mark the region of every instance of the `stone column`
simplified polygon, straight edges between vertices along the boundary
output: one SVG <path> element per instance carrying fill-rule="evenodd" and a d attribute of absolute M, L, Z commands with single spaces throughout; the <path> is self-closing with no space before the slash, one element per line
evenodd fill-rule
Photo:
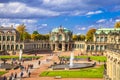
<path fill-rule="evenodd" d="M 3 51 L 3 45 L 1 43 L 1 51 Z"/>
<path fill-rule="evenodd" d="M 69 51 L 69 44 L 68 42 L 67 51 Z"/>
<path fill-rule="evenodd" d="M 53 50 L 53 44 L 51 42 L 50 47 L 51 45 L 51 50 Z"/>
<path fill-rule="evenodd" d="M 55 51 L 58 51 L 58 43 L 55 43 Z"/>
<path fill-rule="evenodd" d="M 16 36 L 14 34 L 14 41 L 16 41 Z"/>
<path fill-rule="evenodd" d="M 3 35 L 1 35 L 1 41 L 3 41 Z"/>
<path fill-rule="evenodd" d="M 120 79 L 119 75 L 120 77 L 120 68 L 118 67 L 120 67 L 117 61 L 117 65 L 116 63 L 117 67 L 116 72 L 116 80 L 119 80 Z"/>
<path fill-rule="evenodd" d="M 65 51 L 65 43 L 62 43 L 62 51 Z"/>

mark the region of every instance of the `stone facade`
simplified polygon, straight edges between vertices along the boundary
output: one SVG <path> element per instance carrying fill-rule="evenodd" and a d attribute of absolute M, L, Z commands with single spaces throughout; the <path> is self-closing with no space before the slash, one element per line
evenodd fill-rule
<path fill-rule="evenodd" d="M 61 27 L 53 29 L 50 33 L 50 40 L 51 50 L 60 51 L 58 50 L 63 51 L 67 51 L 72 50 L 73 41 L 72 40 L 72 32 L 69 30 L 65 28 Z"/>
<path fill-rule="evenodd" d="M 13 26 L 9 27 L 0 27 L 0 51 L 7 51 L 5 50 L 10 51 L 18 50 L 24 48 L 23 45 L 25 45 L 21 42 L 19 42 L 19 40 L 20 36 L 16 29 L 13 28 Z"/>
<path fill-rule="evenodd" d="M 5 50 L 10 51 L 16 51 L 22 49 L 25 51 L 34 50 L 44 50 L 61 51 L 65 51 L 78 50 L 82 52 L 83 53 L 100 54 L 101 52 L 101 54 L 106 50 L 107 46 L 107 44 L 115 42 L 114 41 L 114 35 L 111 33 L 118 31 L 119 33 L 120 29 L 108 28 L 106 28 L 98 29 L 94 35 L 94 40 L 93 42 L 79 41 L 73 41 L 72 39 L 72 35 L 73 35 L 71 31 L 68 29 L 61 27 L 55 28 L 49 33 L 50 35 L 50 40 L 48 41 L 28 41 L 20 42 L 20 36 L 16 29 L 15 30 L 12 26 L 10 27 L 0 27 L 0 49 L 1 51 Z M 117 37 L 116 40 L 120 41 Z M 111 40 L 110 38 L 111 36 Z"/>
<path fill-rule="evenodd" d="M 107 45 L 107 49 L 106 49 L 105 53 L 107 57 L 107 67 L 105 76 L 105 80 L 120 80 L 120 38 L 119 34 L 120 36 L 120 31 L 116 31 L 116 29 L 113 33 L 112 31 L 110 35 L 109 34 L 109 39 L 110 43 Z"/>
<path fill-rule="evenodd" d="M 94 35 L 94 39 L 93 42 L 86 42 L 86 47 L 87 45 L 86 50 L 86 52 L 94 54 L 103 54 L 104 52 L 107 48 L 107 44 L 113 43 L 114 41 L 114 37 L 113 33 L 116 32 L 120 32 L 120 30 L 118 27 L 117 29 L 113 28 L 100 28 L 102 29 L 97 29 Z M 117 38 L 116 38 L 117 40 L 119 39 Z"/>

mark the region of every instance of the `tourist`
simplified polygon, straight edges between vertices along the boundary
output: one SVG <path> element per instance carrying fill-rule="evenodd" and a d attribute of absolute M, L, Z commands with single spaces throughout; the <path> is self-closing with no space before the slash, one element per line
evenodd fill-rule
<path fill-rule="evenodd" d="M 9 76 L 9 80 L 12 80 L 12 76 Z"/>
<path fill-rule="evenodd" d="M 17 73 L 15 71 L 14 79 L 18 78 L 17 77 Z"/>
<path fill-rule="evenodd" d="M 22 78 L 24 73 L 22 71 L 20 74 L 21 79 Z"/>
<path fill-rule="evenodd" d="M 99 59 L 99 63 L 100 65 L 100 61 Z"/>
<path fill-rule="evenodd" d="M 38 62 L 39 66 L 41 63 L 40 59 Z"/>
<path fill-rule="evenodd" d="M 7 77 L 5 76 L 4 75 L 3 80 L 7 80 Z"/>
<path fill-rule="evenodd" d="M 29 78 L 31 74 L 29 70 L 28 72 L 28 76 Z"/>

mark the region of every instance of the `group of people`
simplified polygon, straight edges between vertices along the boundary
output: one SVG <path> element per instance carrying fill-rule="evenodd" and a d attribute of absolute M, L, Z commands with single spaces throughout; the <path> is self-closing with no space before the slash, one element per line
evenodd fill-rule
<path fill-rule="evenodd" d="M 2 80 L 17 80 L 17 78 L 23 78 L 26 72 L 27 74 L 27 75 L 29 78 L 31 74 L 30 69 L 33 69 L 34 65 L 33 64 L 29 64 L 26 66 L 24 66 L 20 63 L 22 62 L 19 62 L 19 66 L 23 67 L 19 69 L 22 71 L 18 74 L 17 72 L 13 73 L 11 73 L 9 77 L 5 76 L 2 77 Z M 41 63 L 40 59 L 38 62 L 38 65 L 42 64 Z M 14 64 L 14 61 L 12 61 L 12 64 Z M 16 64 L 17 64 L 17 63 L 16 62 Z M 0 78 L 0 80 L 1 80 L 1 79 Z"/>
<path fill-rule="evenodd" d="M 8 78 L 5 76 L 4 75 L 2 80 L 16 80 L 17 78 L 17 73 L 15 71 L 14 75 L 12 72 L 11 74 Z"/>

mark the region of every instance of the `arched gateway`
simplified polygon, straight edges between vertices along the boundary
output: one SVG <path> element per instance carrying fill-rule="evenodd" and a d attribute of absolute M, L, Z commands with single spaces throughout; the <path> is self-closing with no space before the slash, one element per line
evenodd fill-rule
<path fill-rule="evenodd" d="M 51 49 L 57 51 L 67 51 L 72 50 L 72 45 L 71 44 L 73 43 L 72 38 L 72 32 L 69 30 L 65 28 L 61 27 L 57 28 L 54 28 L 50 33 L 50 39 Z"/>

